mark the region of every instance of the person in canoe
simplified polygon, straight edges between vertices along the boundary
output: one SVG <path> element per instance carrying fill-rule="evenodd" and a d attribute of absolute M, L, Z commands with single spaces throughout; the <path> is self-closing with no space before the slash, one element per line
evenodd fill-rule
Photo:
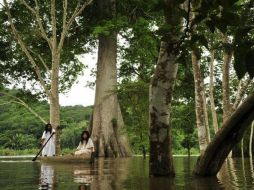
<path fill-rule="evenodd" d="M 49 123 L 45 125 L 45 129 L 42 136 L 41 140 L 41 144 L 42 146 L 47 142 L 46 146 L 43 148 L 42 152 L 42 156 L 55 156 L 55 136 L 54 138 L 55 131 L 52 127 L 50 123 Z M 48 142 L 49 137 L 50 139 Z M 52 137 L 50 136 L 53 135 Z"/>
<path fill-rule="evenodd" d="M 91 138 L 90 139 L 90 135 L 89 132 L 85 130 L 86 131 L 83 131 L 80 138 L 80 142 L 77 148 L 77 151 L 75 151 L 74 155 L 88 155 L 92 153 L 93 151 L 94 153 L 94 144 Z"/>

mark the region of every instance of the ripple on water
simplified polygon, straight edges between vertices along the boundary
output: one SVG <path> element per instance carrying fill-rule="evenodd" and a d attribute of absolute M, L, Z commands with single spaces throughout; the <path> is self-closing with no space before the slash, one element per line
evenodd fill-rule
<path fill-rule="evenodd" d="M 133 190 L 137 189 L 142 190 L 158 190 L 199 189 L 253 189 L 254 175 L 251 163 L 247 159 L 243 166 L 240 159 L 233 159 L 232 162 L 228 162 L 223 171 L 217 177 L 211 178 L 194 178 L 192 175 L 192 171 L 196 161 L 196 157 L 174 157 L 174 164 L 176 172 L 176 175 L 174 179 L 164 178 L 155 178 L 149 177 L 149 172 L 148 168 L 149 164 L 149 159 L 143 160 L 142 157 L 132 157 L 134 158 L 122 159 L 97 159 L 95 165 L 91 166 L 88 164 L 49 164 L 37 162 L 33 162 L 27 158 L 21 158 L 9 159 L 11 158 L 0 159 L 0 190 L 15 189 L 23 190 L 28 189 L 51 189 L 58 190 L 81 189 L 104 190 Z"/>

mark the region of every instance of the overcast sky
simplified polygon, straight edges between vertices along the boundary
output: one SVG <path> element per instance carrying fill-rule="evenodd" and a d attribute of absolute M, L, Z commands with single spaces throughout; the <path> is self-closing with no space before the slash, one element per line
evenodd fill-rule
<path fill-rule="evenodd" d="M 87 54 L 83 56 L 84 57 L 80 59 L 85 65 L 89 65 L 87 69 L 85 69 L 84 74 L 78 78 L 77 84 L 74 84 L 68 93 L 64 94 L 60 94 L 60 105 L 64 106 L 71 105 L 81 105 L 86 106 L 93 105 L 94 101 L 95 90 L 90 88 L 91 87 L 86 87 L 88 81 L 93 82 L 95 81 L 95 78 L 90 76 L 92 67 L 93 68 L 95 68 L 97 60 L 97 53 L 93 53 L 91 54 Z"/>

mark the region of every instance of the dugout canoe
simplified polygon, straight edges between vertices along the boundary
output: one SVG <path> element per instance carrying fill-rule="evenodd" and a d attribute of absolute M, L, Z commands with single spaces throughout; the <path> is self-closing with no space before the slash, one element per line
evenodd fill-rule
<path fill-rule="evenodd" d="M 61 163 L 90 163 L 91 159 L 91 158 L 90 154 L 89 156 L 81 156 L 67 155 L 63 155 L 65 156 L 60 156 L 44 157 L 39 157 L 38 160 L 42 162 Z"/>

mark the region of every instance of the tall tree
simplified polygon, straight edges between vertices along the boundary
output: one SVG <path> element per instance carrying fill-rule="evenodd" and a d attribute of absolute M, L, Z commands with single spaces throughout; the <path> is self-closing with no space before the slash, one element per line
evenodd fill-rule
<path fill-rule="evenodd" d="M 216 50 L 212 49 L 210 51 L 210 71 L 209 76 L 210 74 L 209 91 L 209 96 L 211 108 L 212 116 L 213 123 L 214 133 L 217 133 L 218 129 L 218 121 L 217 116 L 215 103 L 214 96 L 214 62 L 215 58 L 214 57 L 215 51 Z"/>
<path fill-rule="evenodd" d="M 223 122 L 225 122 L 231 114 L 232 112 L 231 113 L 230 95 L 229 79 L 230 75 L 229 74 L 230 70 L 230 66 L 232 58 L 232 54 L 233 54 L 231 45 L 229 41 L 229 36 L 228 38 L 227 34 L 223 34 L 223 41 L 224 45 L 223 58 L 222 77 L 223 77 L 222 84 L 222 99 L 223 117 Z"/>
<path fill-rule="evenodd" d="M 252 122 L 254 118 L 254 112 L 253 108 L 254 104 L 254 94 L 252 93 L 239 107 L 232 115 L 223 125 L 221 129 L 217 132 L 215 136 L 211 142 L 208 146 L 203 155 L 200 156 L 198 160 L 194 170 L 194 174 L 200 176 L 213 176 L 217 174 L 224 162 L 229 153 L 236 144 L 240 142 L 243 136 L 245 130 L 249 127 Z"/>
<path fill-rule="evenodd" d="M 124 124 L 116 92 L 117 86 L 117 68 L 116 64 L 117 56 L 117 31 L 112 30 L 107 34 L 103 33 L 99 33 L 98 56 L 96 79 L 95 104 L 94 102 L 93 118 L 91 125 L 91 130 L 93 138 L 95 142 L 96 150 L 98 156 L 106 156 L 104 157 L 113 156 L 117 157 L 120 156 L 130 156 L 131 154 L 128 141 L 126 135 L 123 130 Z M 116 14 L 116 0 L 97 0 L 98 9 L 102 14 L 106 16 L 106 19 L 113 19 Z"/>
<path fill-rule="evenodd" d="M 176 62 L 177 56 L 179 52 L 179 48 L 178 45 L 180 40 L 179 37 L 182 26 L 180 11 L 180 6 L 179 1 L 173 0 L 164 0 L 164 8 L 165 22 L 167 26 L 172 29 L 161 39 L 159 56 L 157 62 L 154 74 L 151 80 L 150 91 L 149 113 L 150 119 L 150 137 L 150 175 L 155 176 L 173 176 L 175 173 L 173 165 L 172 151 L 171 148 L 172 144 L 170 117 L 170 110 L 173 91 L 178 66 Z"/>
<path fill-rule="evenodd" d="M 207 114 L 206 101 L 204 84 L 204 80 L 202 74 L 201 67 L 200 69 L 201 52 L 200 48 L 196 45 L 194 45 L 192 49 L 191 55 L 192 57 L 192 63 L 194 79 L 195 89 L 195 103 L 196 119 L 198 135 L 200 150 L 201 154 L 203 153 L 207 146 L 210 141 L 210 136 L 208 122 Z M 191 4 L 194 10 L 198 8 L 200 3 L 198 0 Z M 196 36 L 197 34 L 196 29 L 196 25 L 192 21 L 193 31 L 193 39 L 195 34 Z M 193 15 L 193 21 L 197 15 Z"/>
<path fill-rule="evenodd" d="M 78 2 L 73 10 L 69 8 L 70 2 L 67 0 L 61 1 L 58 5 L 55 0 L 51 0 L 50 2 L 42 2 L 35 0 L 34 3 L 28 2 L 24 0 L 20 0 L 18 4 L 9 3 L 5 0 L 4 1 L 4 6 L 8 19 L 9 25 L 17 43 L 18 43 L 29 62 L 30 67 L 35 74 L 35 78 L 39 83 L 50 103 L 50 122 L 56 131 L 56 154 L 60 154 L 60 134 L 58 128 L 60 125 L 60 117 L 59 94 L 59 88 L 61 61 L 62 53 L 66 38 L 71 27 L 75 21 L 75 20 L 85 8 L 88 5 L 93 1 L 91 0 L 84 2 Z M 28 26 L 29 28 L 28 35 L 35 36 L 38 40 L 42 39 L 50 51 L 50 56 L 49 60 L 46 59 L 45 51 L 37 52 L 34 50 L 32 45 L 27 36 L 18 30 L 15 20 L 13 17 L 12 8 L 16 9 L 15 6 L 24 6 L 26 9 L 26 13 L 33 15 Z M 45 10 L 49 9 L 47 13 L 44 13 L 45 17 L 42 17 L 41 9 Z M 63 8 L 58 8 L 60 3 Z M 47 63 L 46 60 L 50 62 L 51 64 Z M 34 35 L 34 30 L 37 33 Z"/>
<path fill-rule="evenodd" d="M 204 153 L 198 158 L 196 166 L 194 170 L 194 174 L 201 176 L 213 176 L 217 174 L 229 153 L 232 150 L 233 146 L 240 142 L 246 129 L 250 126 L 254 118 L 254 114 L 253 107 L 254 96 L 253 91 L 240 106 L 236 108 L 232 115 L 224 122 L 222 128 L 216 134 L 214 138 L 208 146 Z M 234 53 L 235 69 L 239 79 L 243 78 L 243 77 L 247 71 L 252 78 L 253 76 L 253 69 L 250 65 L 254 58 L 253 43 L 252 27 L 249 27 L 249 24 L 253 22 L 253 8 L 254 4 L 254 1 L 244 2 L 244 6 L 240 6 L 240 12 L 241 18 L 237 14 L 231 11 L 235 9 L 235 4 L 222 4 L 226 7 L 222 12 L 222 17 L 214 19 L 215 25 L 217 20 L 217 26 L 223 33 L 227 32 L 227 28 L 228 24 L 232 26 L 237 26 L 236 32 L 234 34 Z M 218 24 L 218 21 L 225 24 L 223 25 Z M 243 3 L 242 1 L 237 3 Z"/>

